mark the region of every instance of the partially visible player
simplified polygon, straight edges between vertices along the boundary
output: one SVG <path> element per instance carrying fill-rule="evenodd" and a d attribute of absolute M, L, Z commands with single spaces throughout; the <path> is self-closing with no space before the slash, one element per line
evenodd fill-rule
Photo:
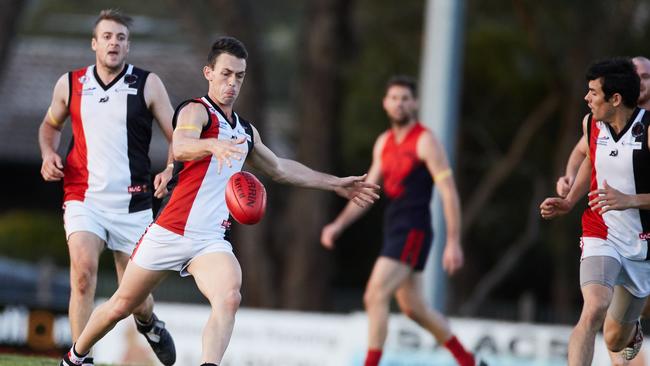
<path fill-rule="evenodd" d="M 231 37 L 220 37 L 212 46 L 203 73 L 208 82 L 208 92 L 206 96 L 187 101 L 178 107 L 174 119 L 173 151 L 175 159 L 174 177 L 170 185 L 172 190 L 159 215 L 142 238 L 133 254 L 117 291 L 108 301 L 97 308 L 75 344 L 61 362 L 63 366 L 79 365 L 90 348 L 122 319 L 130 314 L 164 278 L 169 271 L 177 271 L 183 276 L 192 275 L 200 291 L 210 301 L 211 313 L 203 332 L 201 361 L 203 366 L 219 365 L 229 342 L 240 301 L 241 269 L 228 238 L 230 223 L 225 200 L 225 191 L 228 179 L 242 168 L 244 161 L 279 182 L 307 188 L 330 190 L 362 206 L 369 205 L 379 198 L 376 185 L 364 182 L 365 176 L 340 178 L 315 171 L 293 160 L 279 158 L 264 145 L 257 130 L 232 110 L 242 86 L 246 70 L 247 51 L 241 42 Z"/>
<path fill-rule="evenodd" d="M 566 165 L 565 174 L 557 179 L 556 190 L 560 197 L 566 197 L 574 181 L 575 177 L 582 162 L 588 154 L 588 145 L 583 136 L 578 142 L 572 151 Z M 632 59 L 640 80 L 640 93 L 637 102 L 637 106 L 650 111 L 650 60 L 642 56 L 637 56 Z M 628 362 L 617 353 L 609 352 L 613 365 L 618 366 L 628 365 L 631 366 L 640 366 L 645 365 L 645 360 L 642 353 L 632 361 Z M 646 302 L 641 317 L 646 318 L 650 317 L 650 302 Z M 586 119 L 590 117 L 588 113 L 583 120 L 583 126 L 586 122 Z"/>
<path fill-rule="evenodd" d="M 113 252 L 118 281 L 120 281 L 136 243 L 152 220 L 152 194 L 161 199 L 167 192 L 166 187 L 172 172 L 171 166 L 156 175 L 151 188 L 151 169 L 148 155 L 154 117 L 167 139 L 171 140 L 171 120 L 173 112 L 166 89 L 157 75 L 126 63 L 130 45 L 129 30 L 132 19 L 116 10 L 102 10 L 95 23 L 91 43 L 97 59 L 95 64 L 62 75 L 55 85 L 51 104 L 39 129 L 39 143 L 43 160 L 41 173 L 46 182 L 63 180 L 64 194 L 64 223 L 70 258 L 70 279 L 71 287 L 69 317 L 73 342 L 78 338 L 93 309 L 99 258 L 105 246 Z M 150 295 L 142 298 L 142 303 L 133 311 L 137 328 L 146 338 L 163 364 L 170 365 L 175 362 L 175 350 L 173 341 L 163 322 L 153 313 L 153 299 Z M 71 120 L 73 139 L 65 160 L 57 153 L 64 122 L 69 116 Z M 83 365 L 92 365 L 92 357 L 88 357 Z"/>
<path fill-rule="evenodd" d="M 630 59 L 617 58 L 593 63 L 587 71 L 588 89 L 585 99 L 592 113 L 584 121 L 583 130 L 589 153 L 580 166 L 575 182 L 566 198 L 547 198 L 540 206 L 541 216 L 548 219 L 568 213 L 580 198 L 589 190 L 589 205 L 582 217 L 583 234 L 581 239 L 582 255 L 580 266 L 580 282 L 584 303 L 580 319 L 571 335 L 569 345 L 569 365 L 590 365 L 592 361 L 595 335 L 603 325 L 605 341 L 610 352 L 619 352 L 627 360 L 633 359 L 639 352 L 643 339 L 639 319 L 646 298 L 650 293 L 650 263 L 648 259 L 648 240 L 650 228 L 650 180 L 646 178 L 645 169 L 650 163 L 650 142 L 648 138 L 650 115 L 646 110 L 636 107 L 639 94 L 639 78 Z"/>
<path fill-rule="evenodd" d="M 452 173 L 442 146 L 431 132 L 416 119 L 417 99 L 415 81 L 409 77 L 395 76 L 388 81 L 383 102 L 383 107 L 390 121 L 390 129 L 380 135 L 374 145 L 372 162 L 366 182 L 378 183 L 382 180 L 388 203 L 384 218 L 384 242 L 380 256 L 376 261 L 366 288 L 364 301 L 369 320 L 368 339 L 368 350 L 364 366 L 378 366 L 387 334 L 390 299 L 395 296 L 402 312 L 432 334 L 438 343 L 447 347 L 460 366 L 474 366 L 477 362 L 474 356 L 466 350 L 452 333 L 443 315 L 428 307 L 423 297 L 422 286 L 422 272 L 425 266 L 432 240 L 431 214 L 429 208 L 434 182 L 441 196 L 447 228 L 447 240 L 443 255 L 443 267 L 449 274 L 453 274 L 462 267 L 464 259 L 460 241 L 461 216 L 459 199 Z M 333 222 L 323 228 L 320 241 L 327 249 L 333 249 L 335 241 L 346 228 L 366 212 L 364 208 L 349 203 Z"/>

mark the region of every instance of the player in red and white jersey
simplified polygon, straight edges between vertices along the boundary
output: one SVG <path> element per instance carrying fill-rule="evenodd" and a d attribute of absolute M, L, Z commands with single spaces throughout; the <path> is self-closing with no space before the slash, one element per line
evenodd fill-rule
<path fill-rule="evenodd" d="M 567 162 L 564 175 L 558 178 L 556 185 L 556 189 L 559 196 L 564 197 L 568 194 L 580 166 L 582 162 L 589 153 L 589 147 L 585 139 L 581 138 L 573 149 Z M 637 102 L 637 106 L 646 110 L 650 110 L 650 60 L 642 56 L 637 56 L 632 59 L 637 73 L 640 79 L 640 92 Z M 610 352 L 610 356 L 612 360 L 612 364 L 617 366 L 620 365 L 639 366 L 645 365 L 645 359 L 642 351 L 633 361 L 628 362 L 617 353 Z M 643 319 L 650 317 L 650 301 L 646 301 L 642 314 Z M 592 114 L 586 114 L 583 120 L 583 126 L 588 120 L 593 119 Z"/>
<path fill-rule="evenodd" d="M 263 144 L 257 130 L 234 113 L 233 107 L 245 77 L 247 52 L 242 42 L 230 37 L 221 37 L 213 44 L 203 71 L 209 85 L 207 96 L 181 104 L 176 113 L 173 140 L 175 175 L 171 184 L 172 192 L 156 220 L 144 235 L 134 252 L 118 289 L 109 301 L 97 308 L 76 343 L 62 361 L 61 365 L 78 365 L 86 352 L 121 319 L 129 315 L 137 305 L 162 281 L 168 270 L 180 271 L 181 275 L 192 274 L 199 289 L 211 304 L 211 313 L 203 333 L 201 363 L 205 366 L 219 365 L 228 344 L 234 324 L 234 317 L 240 303 L 241 269 L 226 235 L 229 224 L 225 207 L 225 186 L 231 175 L 240 170 L 244 161 L 279 182 L 303 187 L 330 190 L 363 206 L 370 204 L 380 197 L 376 194 L 377 185 L 364 182 L 365 175 L 341 178 L 315 171 L 293 160 L 279 158 Z"/>
<path fill-rule="evenodd" d="M 113 252 L 118 281 L 122 276 L 136 243 L 152 220 L 152 194 L 161 197 L 166 194 L 166 185 L 171 177 L 171 167 L 156 176 L 151 188 L 151 169 L 148 154 L 152 131 L 152 122 L 155 117 L 166 138 L 171 141 L 171 121 L 173 110 L 164 86 L 157 75 L 125 63 L 129 48 L 129 27 L 132 19 L 114 10 L 105 10 L 100 13 L 93 30 L 92 47 L 96 55 L 96 64 L 61 75 L 54 88 L 52 101 L 39 130 L 39 142 L 43 159 L 41 174 L 46 181 L 57 181 L 63 179 L 64 195 L 64 223 L 70 256 L 71 288 L 69 316 L 73 341 L 77 339 L 87 322 L 93 308 L 99 256 L 105 246 Z M 134 312 L 138 330 L 145 336 L 163 364 L 170 365 L 176 360 L 173 339 L 153 313 L 153 297 L 147 296 Z M 64 121 L 70 116 L 73 137 L 67 156 L 63 160 L 57 153 Z M 92 358 L 88 356 L 83 365 L 93 364 Z"/>
<path fill-rule="evenodd" d="M 566 198 L 547 198 L 540 206 L 542 216 L 548 219 L 567 213 L 589 189 L 589 206 L 583 215 L 582 254 L 580 266 L 580 281 L 584 303 L 581 317 L 571 336 L 569 344 L 569 365 L 591 365 L 595 336 L 603 325 L 605 341 L 610 352 L 620 352 L 625 360 L 632 360 L 639 351 L 643 339 L 638 319 L 650 290 L 650 262 L 648 258 L 648 231 L 650 227 L 650 175 L 645 171 L 650 162 L 650 142 L 648 138 L 649 113 L 636 106 L 640 88 L 639 79 L 631 59 L 616 58 L 591 64 L 587 72 L 589 91 L 585 97 L 592 115 L 583 120 L 584 140 L 588 145 L 588 154 L 581 165 L 574 183 Z"/>

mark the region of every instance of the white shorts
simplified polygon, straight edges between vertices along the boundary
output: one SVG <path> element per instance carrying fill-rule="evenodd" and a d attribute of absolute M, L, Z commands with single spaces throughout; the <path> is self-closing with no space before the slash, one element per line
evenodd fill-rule
<path fill-rule="evenodd" d="M 64 204 L 64 226 L 66 233 L 66 239 L 69 239 L 70 235 L 76 232 L 84 231 L 92 233 L 96 235 L 105 242 L 107 247 L 111 250 L 123 252 L 130 255 L 147 227 L 152 222 L 153 218 L 152 209 L 131 213 L 117 213 L 104 211 L 92 208 L 80 201 L 66 201 Z"/>
<path fill-rule="evenodd" d="M 603 239 L 592 237 L 581 237 L 582 256 L 581 259 L 594 256 L 606 256 L 614 258 L 621 264 L 621 268 L 617 278 L 616 285 L 621 285 L 626 289 L 634 296 L 640 298 L 644 298 L 650 295 L 650 261 L 635 260 L 631 260 L 620 255 L 613 244 Z"/>
<path fill-rule="evenodd" d="M 180 272 L 180 275 L 184 277 L 190 275 L 187 268 L 193 259 L 199 256 L 210 253 L 219 252 L 223 252 L 233 254 L 231 243 L 224 239 L 208 240 L 202 240 L 192 239 L 179 235 L 164 228 L 154 223 L 148 228 L 131 256 L 131 260 L 141 267 L 145 269 L 157 271 L 164 270 L 171 270 Z"/>

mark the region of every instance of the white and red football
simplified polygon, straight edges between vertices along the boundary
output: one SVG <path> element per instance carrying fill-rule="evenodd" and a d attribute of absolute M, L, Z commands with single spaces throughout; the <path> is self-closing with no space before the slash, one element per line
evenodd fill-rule
<path fill-rule="evenodd" d="M 248 172 L 243 171 L 235 173 L 231 176 L 227 184 L 225 196 L 226 203 L 232 217 L 238 222 L 242 224 L 250 225 L 258 223 L 264 215 L 266 207 L 266 193 L 265 188 L 259 180 L 252 174 Z"/>

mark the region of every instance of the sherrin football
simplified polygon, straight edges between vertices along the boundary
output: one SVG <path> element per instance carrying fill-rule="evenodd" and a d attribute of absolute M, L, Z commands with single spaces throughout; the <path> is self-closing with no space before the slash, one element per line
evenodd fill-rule
<path fill-rule="evenodd" d="M 260 181 L 251 173 L 242 171 L 236 173 L 231 176 L 227 184 L 225 196 L 226 203 L 232 217 L 238 222 L 242 224 L 250 225 L 258 223 L 264 215 L 266 207 L 266 192 L 264 187 Z"/>

